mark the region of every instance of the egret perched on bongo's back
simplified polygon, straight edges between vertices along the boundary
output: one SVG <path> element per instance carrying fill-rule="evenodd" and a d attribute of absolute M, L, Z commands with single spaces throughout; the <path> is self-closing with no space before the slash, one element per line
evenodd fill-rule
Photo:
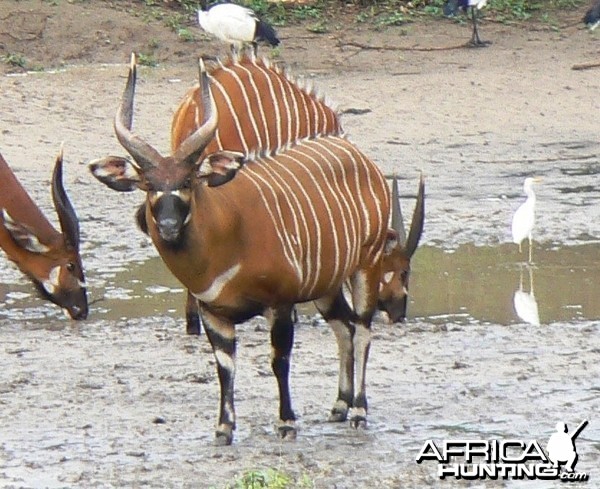
<path fill-rule="evenodd" d="M 263 41 L 274 47 L 278 46 L 280 42 L 275 31 L 272 26 L 258 18 L 254 10 L 232 3 L 216 4 L 208 10 L 198 10 L 198 21 L 203 30 L 219 39 L 229 43 L 233 56 L 237 57 L 244 45 L 251 45 L 256 56 L 258 42 Z"/>

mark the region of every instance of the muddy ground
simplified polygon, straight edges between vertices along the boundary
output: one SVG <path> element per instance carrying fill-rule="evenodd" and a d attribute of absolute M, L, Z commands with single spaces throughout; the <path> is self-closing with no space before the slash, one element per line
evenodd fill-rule
<path fill-rule="evenodd" d="M 83 253 L 92 304 L 89 321 L 74 323 L 66 320 L 56 308 L 37 299 L 28 284 L 4 258 L 0 263 L 0 487 L 221 487 L 248 470 L 272 467 L 292 475 L 301 484 L 303 475 L 320 488 L 453 486 L 452 482 L 438 480 L 436 463 L 415 464 L 415 457 L 426 439 L 537 439 L 544 447 L 558 420 L 573 427 L 586 418 L 590 423 L 577 440 L 579 470 L 590 473 L 589 488 L 600 484 L 599 328 L 594 316 L 570 321 L 546 321 L 540 326 L 477 321 L 464 323 L 449 315 L 425 313 L 398 328 L 376 321 L 369 369 L 370 425 L 364 433 L 324 422 L 336 390 L 337 366 L 334 338 L 328 328 L 309 316 L 301 316 L 294 353 L 292 393 L 300 419 L 298 440 L 283 444 L 275 437 L 276 387 L 269 366 L 268 335 L 260 319 L 241 326 L 237 386 L 238 429 L 233 447 L 212 447 L 218 394 L 214 363 L 205 338 L 185 337 L 181 317 L 182 290 L 160 265 L 152 246 L 133 225 L 133 212 L 142 195 L 111 193 L 91 178 L 85 165 L 96 156 L 123 153 L 112 132 L 112 118 L 123 86 L 131 49 L 148 53 L 160 64 L 139 70 L 136 129 L 166 152 L 170 116 L 196 75 L 195 56 L 226 51 L 194 30 L 194 41 L 182 42 L 151 9 L 127 2 L 5 1 L 0 2 L 0 55 L 22 53 L 29 67 L 45 70 L 27 73 L 0 63 L 0 150 L 37 202 L 52 216 L 48 184 L 53 161 L 61 141 L 65 142 L 66 185 L 81 220 Z M 598 104 L 599 70 L 571 70 L 574 64 L 600 62 L 600 39 L 579 24 L 584 8 L 554 16 L 552 22 L 510 26 L 487 21 L 481 33 L 494 44 L 480 51 L 458 48 L 469 37 L 469 26 L 440 18 L 377 31 L 365 24 L 348 28 L 340 18 L 328 34 L 316 35 L 299 26 L 280 29 L 283 45 L 279 57 L 299 76 L 308 77 L 338 104 L 348 136 L 387 172 L 402 175 L 402 204 L 412 210 L 419 169 L 427 177 L 427 220 L 422 250 L 417 253 L 413 288 L 438 290 L 444 280 L 419 283 L 419 267 L 435 268 L 431 250 L 453 251 L 465 245 L 508 247 L 510 215 L 521 201 L 524 176 L 541 175 L 536 242 L 547 250 L 586 245 L 591 257 L 600 249 Z M 487 481 L 486 486 L 548 487 L 548 482 Z M 469 275 L 458 287 L 469 290 Z"/>

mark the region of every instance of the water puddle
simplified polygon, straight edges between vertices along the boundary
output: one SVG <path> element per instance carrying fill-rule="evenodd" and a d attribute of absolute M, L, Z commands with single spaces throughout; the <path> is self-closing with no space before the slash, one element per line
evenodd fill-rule
<path fill-rule="evenodd" d="M 413 261 L 413 272 L 411 276 L 411 298 L 409 316 L 436 323 L 454 322 L 464 324 L 475 322 L 507 325 L 516 323 L 547 324 L 558 322 L 573 322 L 600 318 L 600 303 L 597 299 L 597 285 L 600 281 L 600 245 L 594 244 L 566 247 L 541 248 L 534 244 L 534 263 L 531 267 L 522 262 L 526 257 L 525 253 L 519 255 L 517 246 L 508 244 L 495 247 L 481 247 L 465 244 L 450 252 L 430 247 L 420 248 Z"/>
<path fill-rule="evenodd" d="M 124 268 L 107 270 L 98 277 L 88 271 L 88 282 L 92 284 L 88 289 L 90 305 L 89 318 L 109 320 L 132 319 L 160 315 L 167 315 L 182 319 L 184 312 L 185 290 L 169 271 L 159 258 L 155 257 L 143 262 L 131 262 Z M 0 285 L 0 317 L 12 319 L 36 319 L 56 317 L 62 314 L 57 307 L 37 298 L 32 286 L 25 282 L 17 284 Z"/>
<path fill-rule="evenodd" d="M 600 282 L 600 245 L 594 244 L 565 247 L 534 248 L 534 264 L 529 266 L 523 262 L 527 254 L 519 254 L 516 245 L 480 246 L 465 244 L 450 252 L 438 248 L 425 246 L 420 248 L 414 258 L 410 289 L 409 317 L 436 324 L 455 323 L 459 324 L 488 323 L 507 325 L 516 323 L 547 324 L 558 322 L 573 322 L 600 319 L 600 303 L 597 299 L 597 286 Z M 156 257 L 140 263 L 130 263 L 127 270 L 115 271 L 94 279 L 90 292 L 91 307 L 90 318 L 109 320 L 166 315 L 179 319 L 184 315 L 185 290 L 166 268 L 160 259 Z M 0 317 L 15 319 L 37 319 L 60 316 L 61 310 L 36 298 L 29 284 L 0 285 Z M 300 306 L 300 313 L 311 314 L 315 312 L 312 305 Z"/>

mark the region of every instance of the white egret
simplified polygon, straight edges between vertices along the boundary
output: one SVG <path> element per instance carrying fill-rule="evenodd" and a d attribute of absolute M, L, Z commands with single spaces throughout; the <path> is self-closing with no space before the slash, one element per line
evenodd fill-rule
<path fill-rule="evenodd" d="M 466 11 L 470 10 L 472 19 L 473 31 L 471 39 L 468 45 L 472 47 L 484 47 L 492 43 L 489 41 L 482 41 L 479 36 L 477 18 L 478 20 L 478 11 L 486 5 L 487 0 L 446 0 L 443 6 L 443 14 L 449 17 L 455 15 L 459 9 Z"/>
<path fill-rule="evenodd" d="M 258 41 L 264 41 L 273 46 L 277 46 L 280 42 L 274 29 L 267 23 L 259 19 L 251 9 L 232 3 L 216 4 L 208 10 L 198 10 L 198 22 L 203 30 L 219 39 L 229 43 L 234 57 L 238 54 L 245 44 L 252 44 L 256 56 Z"/>
<path fill-rule="evenodd" d="M 535 212 L 536 196 L 533 189 L 533 184 L 539 182 L 540 178 L 529 177 L 524 180 L 524 192 L 527 197 L 526 201 L 516 210 L 512 220 L 512 232 L 513 242 L 519 245 L 519 252 L 522 252 L 522 242 L 526 237 L 529 241 L 529 263 L 532 263 L 532 232 L 535 221 Z"/>

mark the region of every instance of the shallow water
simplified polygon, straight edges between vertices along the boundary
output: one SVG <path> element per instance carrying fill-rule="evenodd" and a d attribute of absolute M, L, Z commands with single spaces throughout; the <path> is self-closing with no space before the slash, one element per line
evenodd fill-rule
<path fill-rule="evenodd" d="M 516 244 L 493 247 L 464 244 L 451 252 L 429 247 L 421 248 L 415 256 L 410 286 L 411 298 L 409 316 L 428 322 L 439 323 L 449 321 L 467 324 L 472 322 L 500 324 L 505 325 L 523 322 L 531 322 L 533 312 L 537 308 L 538 324 L 550 324 L 556 322 L 576 323 L 600 318 L 600 304 L 597 285 L 600 281 L 600 244 L 543 248 L 534 242 L 534 264 L 525 264 L 527 246 L 520 255 Z"/>
<path fill-rule="evenodd" d="M 426 323 L 439 324 L 450 322 L 460 324 L 485 323 L 505 325 L 518 323 L 549 324 L 560 322 L 575 324 L 579 322 L 600 319 L 600 305 L 596 284 L 600 283 L 600 244 L 594 244 L 544 248 L 534 242 L 534 263 L 530 265 L 524 262 L 527 248 L 519 255 L 517 245 L 486 246 L 462 245 L 450 251 L 428 246 L 421 247 L 414 256 L 410 287 L 409 317 Z M 169 272 L 157 256 L 144 261 L 130 263 L 126 269 L 100 270 L 93 278 L 89 292 L 92 303 L 90 318 L 108 320 L 146 317 L 156 315 L 167 315 L 174 318 L 182 318 L 184 313 L 185 289 Z M 52 317 L 59 314 L 55 307 L 36 298 L 30 286 L 24 282 L 8 286 L 0 286 L 0 317 L 27 319 L 34 319 L 46 314 Z M 299 307 L 302 313 L 312 314 L 316 311 L 309 305 Z"/>

